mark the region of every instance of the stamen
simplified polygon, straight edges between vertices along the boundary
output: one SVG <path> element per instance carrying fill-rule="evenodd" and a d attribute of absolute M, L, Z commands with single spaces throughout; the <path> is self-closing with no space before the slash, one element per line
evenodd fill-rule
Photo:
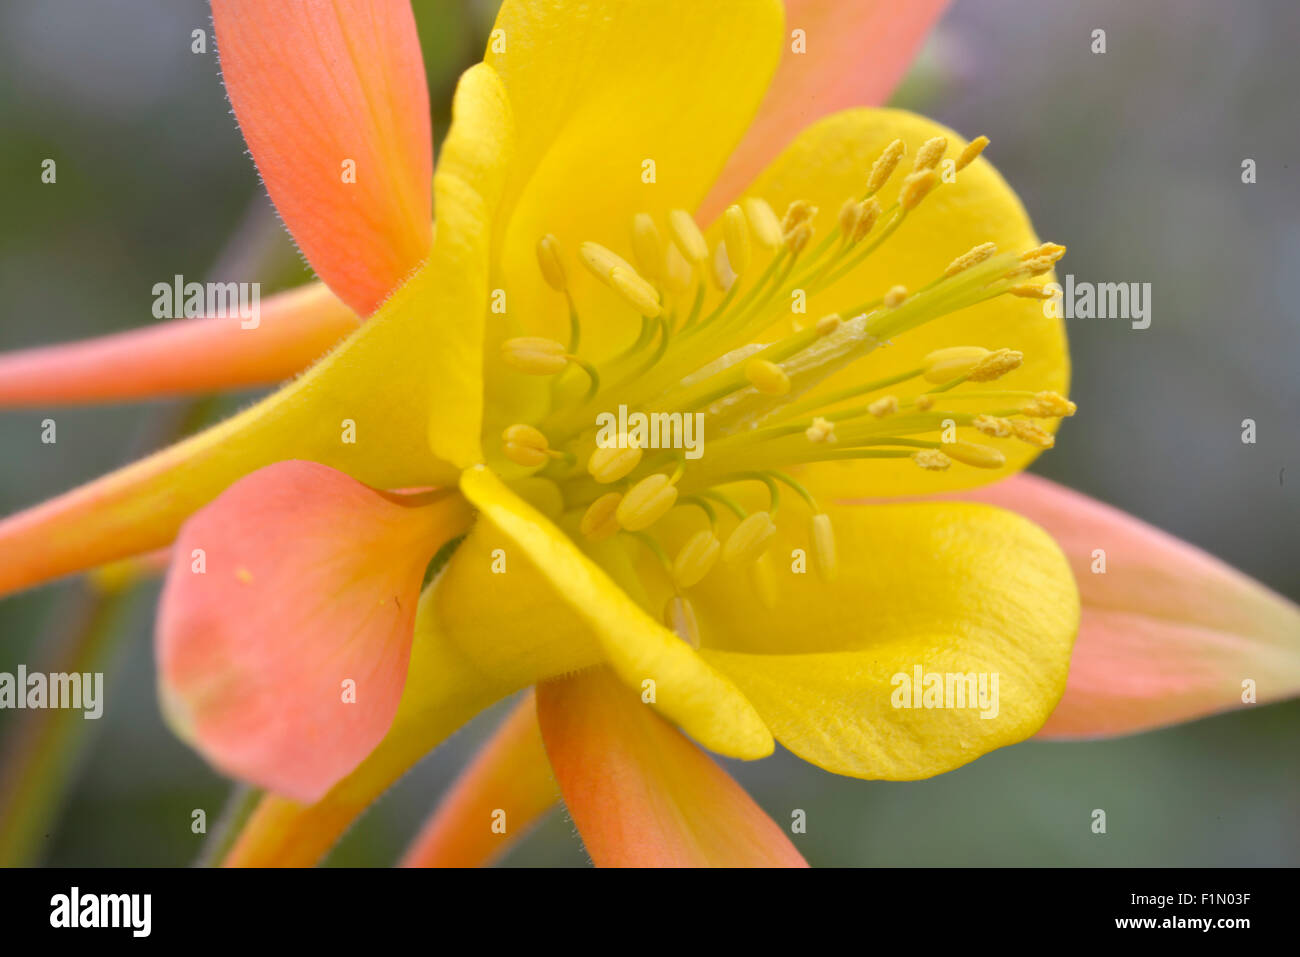
<path fill-rule="evenodd" d="M 925 169 L 909 174 L 905 179 L 899 195 L 899 203 L 904 211 L 909 211 L 915 208 L 939 183 L 939 178 L 933 169 Z"/>
<path fill-rule="evenodd" d="M 729 565 L 742 566 L 756 561 L 766 550 L 776 532 L 776 527 L 768 511 L 757 511 L 745 518 L 733 531 L 723 547 L 723 558 Z"/>
<path fill-rule="evenodd" d="M 867 183 L 867 195 L 872 195 L 882 188 L 891 176 L 906 151 L 905 145 L 901 139 L 895 139 L 884 150 L 881 155 L 872 166 Z"/>
<path fill-rule="evenodd" d="M 558 457 L 560 453 L 551 451 L 546 436 L 533 426 L 525 424 L 515 424 L 506 428 L 502 434 L 504 455 L 511 461 L 525 467 L 535 467 L 544 464 L 552 457 Z"/>
<path fill-rule="evenodd" d="M 949 278 L 958 274 L 967 269 L 991 258 L 997 251 L 996 245 L 992 243 L 984 243 L 974 247 L 951 262 L 944 272 L 944 277 Z"/>
<path fill-rule="evenodd" d="M 536 252 L 540 270 L 544 279 L 551 288 L 559 292 L 567 293 L 567 274 L 562 260 L 558 240 L 552 234 L 547 234 L 538 241 Z"/>
<path fill-rule="evenodd" d="M 616 267 L 609 273 L 608 284 L 643 316 L 651 319 L 658 317 L 661 311 L 658 295 L 653 286 L 633 270 Z"/>
<path fill-rule="evenodd" d="M 978 468 L 995 469 L 1005 465 L 1006 459 L 1000 450 L 987 446 L 958 441 L 943 444 L 943 452 L 953 460 Z"/>
<path fill-rule="evenodd" d="M 978 414 L 972 423 L 973 427 L 982 433 L 994 437 L 1003 438 L 1012 435 L 1012 421 L 1006 418 L 983 414 Z"/>
<path fill-rule="evenodd" d="M 926 355 L 923 360 L 925 367 L 923 375 L 926 380 L 933 383 L 945 383 L 956 377 L 967 376 L 992 353 L 988 350 L 977 346 L 956 346 L 936 350 Z"/>
<path fill-rule="evenodd" d="M 1077 410 L 1077 404 L 1065 398 L 1058 393 L 1051 391 L 1044 391 L 1036 394 L 1031 402 L 1024 407 L 1023 411 L 1025 415 L 1037 418 L 1056 418 L 1073 416 Z"/>
<path fill-rule="evenodd" d="M 818 211 L 817 207 L 804 200 L 797 200 L 790 203 L 781 224 L 782 233 L 787 236 L 798 227 L 814 218 Z"/>
<path fill-rule="evenodd" d="M 804 431 L 809 442 L 833 444 L 837 441 L 834 431 L 835 427 L 833 422 L 823 417 L 814 417 L 811 425 Z"/>
<path fill-rule="evenodd" d="M 531 375 L 554 375 L 565 370 L 569 361 L 567 347 L 556 341 L 540 337 L 519 337 L 506 340 L 502 343 L 501 352 L 503 361 L 514 370 Z"/>
<path fill-rule="evenodd" d="M 737 274 L 730 264 L 727 248 L 724 241 L 716 246 L 711 261 L 711 272 L 714 282 L 718 289 L 724 292 L 730 291 L 734 286 L 737 278 Z M 718 310 L 725 310 L 725 305 L 720 305 Z M 729 303 L 728 299 L 723 303 Z"/>
<path fill-rule="evenodd" d="M 1009 349 L 999 349 L 984 357 L 971 371 L 968 376 L 970 382 L 983 382 L 992 381 L 1019 367 L 1023 363 L 1024 356 L 1022 352 Z"/>
<path fill-rule="evenodd" d="M 669 475 L 662 473 L 655 473 L 641 480 L 624 495 L 616 510 L 616 518 L 621 527 L 630 531 L 640 531 L 652 525 L 672 508 L 679 492 Z"/>
<path fill-rule="evenodd" d="M 688 262 L 698 265 L 703 263 L 707 260 L 709 252 L 707 243 L 699 228 L 689 213 L 680 209 L 670 211 L 669 218 L 670 230 L 674 243 Z"/>
<path fill-rule="evenodd" d="M 704 529 L 694 534 L 682 547 L 672 565 L 672 576 L 677 585 L 682 588 L 687 588 L 696 584 L 705 577 L 715 564 L 722 550 L 722 544 L 711 529 Z"/>
<path fill-rule="evenodd" d="M 883 298 L 883 304 L 889 308 L 896 308 L 901 305 L 908 297 L 909 293 L 906 287 L 902 285 L 895 285 L 888 290 Z"/>
<path fill-rule="evenodd" d="M 877 418 L 882 418 L 897 413 L 899 408 L 899 400 L 894 395 L 887 395 L 868 404 L 867 409 L 870 414 Z"/>
<path fill-rule="evenodd" d="M 766 249 L 774 250 L 781 245 L 783 234 L 780 222 L 768 203 L 761 198 L 751 197 L 742 201 L 742 206 L 750 226 L 758 243 Z"/>
<path fill-rule="evenodd" d="M 831 334 L 838 328 L 842 321 L 842 319 L 839 314 L 831 313 L 819 319 L 814 328 L 818 336 L 824 337 Z"/>
<path fill-rule="evenodd" d="M 745 370 L 746 377 L 754 387 L 765 394 L 772 395 L 784 395 L 790 391 L 791 385 L 789 378 L 779 365 L 769 361 L 760 359 L 753 359 L 746 363 Z"/>
<path fill-rule="evenodd" d="M 859 203 L 859 216 L 851 237 L 853 243 L 859 242 L 869 234 L 877 222 L 882 212 L 882 207 L 877 199 L 871 197 Z"/>
<path fill-rule="evenodd" d="M 951 463 L 949 457 L 942 452 L 934 449 L 921 449 L 911 454 L 912 461 L 922 469 L 933 471 L 942 471 L 948 469 Z"/>
<path fill-rule="evenodd" d="M 970 142 L 963 150 L 956 163 L 956 170 L 959 171 L 963 169 L 980 156 L 990 142 L 988 136 L 980 135 Z"/>
<path fill-rule="evenodd" d="M 611 537 L 620 529 L 616 516 L 617 510 L 623 498 L 622 493 L 610 492 L 601 496 L 591 503 L 580 521 L 579 528 L 581 534 L 593 541 L 602 541 Z"/>
<path fill-rule="evenodd" d="M 814 564 L 821 578 L 828 583 L 836 579 L 838 572 L 837 550 L 833 527 L 830 517 L 822 512 L 813 516 L 811 526 L 811 539 L 813 547 Z"/>
<path fill-rule="evenodd" d="M 793 230 L 786 233 L 784 239 L 786 248 L 795 258 L 801 253 L 811 239 L 813 232 L 811 225 L 806 222 L 798 224 Z"/>
<path fill-rule="evenodd" d="M 642 459 L 643 450 L 635 445 L 624 447 L 595 448 L 588 460 L 588 472 L 597 483 L 609 484 L 625 477 L 635 469 Z"/>
<path fill-rule="evenodd" d="M 750 263 L 751 253 L 749 226 L 744 213 L 739 205 L 732 205 L 725 210 L 723 224 L 726 255 L 732 269 L 737 276 L 744 275 Z"/>
<path fill-rule="evenodd" d="M 1047 300 L 1053 298 L 1054 294 L 1043 285 L 1033 284 L 1022 284 L 1011 287 L 1008 291 L 1011 295 L 1023 298 L 1030 298 L 1042 300 Z"/>
<path fill-rule="evenodd" d="M 700 631 L 693 604 L 684 596 L 674 595 L 666 602 L 664 612 L 664 624 L 692 648 L 700 648 Z"/>
<path fill-rule="evenodd" d="M 1010 423 L 1012 431 L 1016 438 L 1041 449 L 1049 449 L 1054 446 L 1055 440 L 1052 434 L 1025 420 L 1011 418 Z"/>
<path fill-rule="evenodd" d="M 664 267 L 665 263 L 664 248 L 657 228 L 652 217 L 647 213 L 641 212 L 634 215 L 632 235 L 633 250 L 641 274 L 653 283 L 664 278 Z"/>
<path fill-rule="evenodd" d="M 669 243 L 665 250 L 665 262 L 664 281 L 670 293 L 678 300 L 683 300 L 689 292 L 694 279 L 694 273 L 690 264 L 682 255 L 675 244 Z"/>
<path fill-rule="evenodd" d="M 947 148 L 947 141 L 945 137 L 939 136 L 926 141 L 918 151 L 915 158 L 913 169 L 913 173 L 935 168 Z"/>

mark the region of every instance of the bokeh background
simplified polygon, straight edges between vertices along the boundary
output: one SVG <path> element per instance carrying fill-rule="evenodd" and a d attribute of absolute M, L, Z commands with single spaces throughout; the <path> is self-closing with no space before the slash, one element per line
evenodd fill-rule
<path fill-rule="evenodd" d="M 1290 0 L 1100 0 L 1046 4 L 1033 0 L 955 0 L 893 102 L 994 141 L 990 156 L 1020 193 L 1042 234 L 1070 245 L 1067 269 L 1083 280 L 1151 282 L 1155 319 L 1143 332 L 1123 322 L 1077 321 L 1069 324 L 1079 413 L 1035 470 L 1130 511 L 1224 558 L 1290 598 L 1300 598 L 1300 379 L 1295 277 L 1300 274 L 1300 135 L 1294 96 L 1300 87 L 1300 6 Z M 175 273 L 196 277 L 256 262 L 268 288 L 296 284 L 308 275 L 274 220 L 222 93 L 214 54 L 191 54 L 191 30 L 210 26 L 202 0 L 47 0 L 0 5 L 0 349 L 67 340 L 149 323 L 152 283 Z M 1095 743 L 1025 742 L 934 780 L 912 783 L 860 782 L 827 775 L 786 755 L 730 769 L 779 822 L 802 807 L 810 826 L 795 842 L 818 865 L 1272 865 L 1300 863 L 1300 702 L 1220 716 L 1157 733 Z M 47 864 L 186 864 L 198 858 L 202 839 L 190 832 L 191 809 L 204 808 L 212 825 L 232 789 L 165 730 L 156 707 L 150 638 L 155 585 L 105 604 L 88 604 L 85 583 L 70 582 L 0 601 L 0 671 L 48 670 L 62 635 L 93 613 L 104 638 L 89 650 L 109 676 L 109 707 L 82 740 L 68 794 L 39 796 L 48 819 L 15 859 Z M 58 443 L 39 444 L 41 410 L 0 413 L 0 512 L 8 513 L 118 466 L 172 431 L 226 414 L 251 397 L 230 400 L 57 410 Z M 342 842 L 330 864 L 389 864 L 500 714 L 499 708 L 460 733 L 401 782 Z M 492 2 L 416 0 L 438 134 L 456 74 L 481 51 L 493 14 Z M 587 858 L 561 809 L 506 858 L 507 865 L 584 864 Z M 13 750 L 18 713 L 0 713 L 0 753 Z M 39 184 L 40 160 L 58 157 L 58 186 Z M 1258 423 L 1258 444 L 1242 445 L 1239 425 L 1248 416 Z M 1242 185 L 1239 164 L 1249 156 L 1258 165 L 1258 184 Z M 1092 808 L 1108 811 L 1108 834 L 1089 832 Z M 1106 30 L 1107 53 L 1090 53 L 1091 31 Z"/>

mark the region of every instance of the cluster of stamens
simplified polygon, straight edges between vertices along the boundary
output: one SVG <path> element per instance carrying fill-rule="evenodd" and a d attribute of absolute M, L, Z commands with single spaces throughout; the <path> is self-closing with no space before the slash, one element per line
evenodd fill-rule
<path fill-rule="evenodd" d="M 642 317 L 640 332 L 624 351 L 596 363 L 580 356 L 581 324 L 559 243 L 549 234 L 537 243 L 538 267 L 549 286 L 566 298 L 570 316 L 569 342 L 535 337 L 508 339 L 501 357 L 517 373 L 553 377 L 555 404 L 541 422 L 512 424 L 503 434 L 501 450 L 508 461 L 556 483 L 581 535 L 594 542 L 624 535 L 655 555 L 672 590 L 664 620 L 686 640 L 699 644 L 695 613 L 685 594 L 719 563 L 754 569 L 761 596 L 765 558 L 775 538 L 781 488 L 792 490 L 808 510 L 807 540 L 815 571 L 828 580 L 837 573 L 836 543 L 830 519 L 790 470 L 810 463 L 854 459 L 908 459 L 924 472 L 963 466 L 996 470 L 1007 461 L 996 445 L 957 440 L 948 433 L 960 425 L 986 436 L 1050 448 L 1053 435 L 1034 421 L 1073 415 L 1076 406 L 1057 393 L 980 389 L 1019 366 L 1025 357 L 1015 349 L 956 346 L 931 352 L 916 368 L 829 393 L 815 388 L 842 368 L 926 322 L 1001 295 L 1047 299 L 1043 286 L 1030 280 L 1049 273 L 1065 248 L 1048 242 L 1028 251 L 1003 253 L 987 242 L 959 255 L 937 278 L 917 290 L 894 285 L 870 302 L 849 303 L 766 344 L 753 341 L 788 313 L 792 290 L 814 295 L 862 265 L 933 191 L 945 185 L 937 170 L 948 144 L 940 136 L 921 144 L 894 204 L 884 208 L 876 195 L 895 173 L 907 150 L 900 140 L 890 144 L 871 168 L 864 193 L 843 202 L 835 229 L 815 243 L 816 207 L 796 200 L 779 219 L 764 199 L 748 198 L 723 213 L 720 240 L 713 249 L 689 213 L 674 209 L 666 219 L 667 241 L 652 216 L 640 212 L 632 221 L 631 244 L 636 266 L 594 241 L 581 244 L 578 257 L 587 269 Z M 623 406 L 680 426 L 684 416 L 703 415 L 708 454 L 689 459 L 680 448 L 651 448 L 628 434 L 611 444 L 597 442 L 596 415 Z M 702 524 L 671 557 L 649 531 L 674 509 L 694 509 Z M 765 487 L 767 508 L 748 511 L 726 488 L 744 481 Z M 977 158 L 989 141 L 981 136 L 964 149 L 953 165 L 958 172 Z M 582 392 L 564 386 L 577 375 L 586 379 Z"/>

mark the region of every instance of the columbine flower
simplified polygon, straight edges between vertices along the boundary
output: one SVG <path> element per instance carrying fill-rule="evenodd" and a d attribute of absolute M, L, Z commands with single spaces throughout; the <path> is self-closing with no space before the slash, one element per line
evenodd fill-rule
<path fill-rule="evenodd" d="M 1 525 L 0 587 L 13 588 L 176 541 L 157 628 L 163 702 L 177 729 L 220 769 L 270 790 L 233 852 L 232 862 L 311 862 L 408 766 L 485 706 L 523 687 L 540 685 L 413 853 L 415 863 L 444 857 L 452 821 L 511 765 L 536 784 L 549 764 L 597 863 L 802 863 L 788 839 L 681 730 L 720 755 L 759 759 L 780 743 L 830 772 L 904 780 L 937 774 L 1037 732 L 1062 696 L 1080 609 L 1068 562 L 1050 536 L 1018 515 L 979 504 L 842 505 L 842 498 L 963 491 L 1019 470 L 1050 444 L 1059 418 L 1072 414 L 1063 328 L 1037 302 L 1063 247 L 1039 241 L 1011 190 L 981 154 L 985 146 L 910 113 L 856 108 L 809 125 L 749 184 L 721 171 L 776 71 L 784 34 L 780 3 L 504 4 L 486 60 L 463 75 L 431 189 L 438 227 L 429 229 L 429 136 L 422 70 L 409 9 L 357 2 L 337 14 L 224 0 L 213 7 L 230 100 L 273 199 L 318 274 L 366 323 L 298 380 L 223 425 Z M 214 355 L 228 382 L 240 385 L 305 362 L 294 324 L 325 337 L 347 319 L 323 291 L 284 301 L 278 342 Z M 894 675 L 926 672 L 998 674 L 1001 701 L 991 721 L 974 708 L 895 708 Z M 597 447 L 596 416 L 620 409 L 705 418 L 703 456 L 633 442 Z M 782 69 L 757 128 L 784 138 L 799 84 L 852 68 L 834 60 Z M 67 354 L 13 359 L 11 380 L 65 363 Z M 749 170 L 771 138 L 747 144 L 729 170 Z M 174 389 L 177 377 L 150 370 L 149 388 Z"/>

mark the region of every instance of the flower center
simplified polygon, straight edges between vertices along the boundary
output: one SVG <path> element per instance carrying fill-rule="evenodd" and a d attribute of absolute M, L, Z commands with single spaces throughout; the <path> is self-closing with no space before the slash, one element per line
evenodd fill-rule
<path fill-rule="evenodd" d="M 931 352 L 915 368 L 834 391 L 818 390 L 827 379 L 909 331 L 951 313 L 1002 295 L 1047 298 L 1044 287 L 1027 281 L 1050 271 L 1065 249 L 1050 242 L 1028 251 L 998 251 L 990 242 L 975 246 L 920 289 L 892 286 L 870 301 L 850 303 L 773 341 L 755 341 L 788 311 L 793 292 L 814 295 L 854 271 L 906 224 L 909 214 L 943 183 L 936 170 L 948 144 L 941 136 L 920 145 L 894 205 L 884 209 L 876 197 L 907 152 L 902 141 L 891 142 L 869 172 L 865 193 L 845 200 L 834 229 L 814 243 L 815 208 L 807 202 L 793 202 L 780 221 L 764 199 L 751 198 L 724 211 L 721 240 L 713 249 L 688 212 L 670 212 L 666 242 L 650 214 L 638 213 L 631 224 L 636 266 L 596 242 L 584 242 L 579 251 L 584 266 L 643 317 L 639 334 L 622 352 L 597 364 L 581 356 L 581 309 L 570 290 L 559 243 L 548 234 L 537 245 L 538 265 L 548 285 L 567 298 L 571 322 L 568 343 L 534 336 L 503 342 L 502 361 L 517 374 L 552 377 L 553 406 L 541 421 L 511 425 L 501 438 L 505 458 L 555 483 L 579 535 L 596 542 L 618 535 L 655 555 L 672 590 L 664 621 L 694 645 L 700 640 L 688 593 L 718 562 L 757 567 L 790 509 L 781 510 L 783 488 L 799 498 L 814 566 L 828 580 L 836 574 L 837 556 L 831 520 L 790 470 L 815 462 L 908 458 L 923 472 L 958 467 L 998 469 L 1006 460 L 996 445 L 956 441 L 954 428 L 967 425 L 987 436 L 1051 448 L 1053 436 L 1031 420 L 1073 415 L 1076 406 L 1056 393 L 980 388 L 1019 366 L 1024 356 L 1013 350 L 958 345 Z M 670 557 L 653 534 L 655 525 L 674 509 L 694 509 L 701 527 Z M 740 482 L 757 483 L 766 493 L 766 509 L 748 511 L 727 489 Z M 955 161 L 958 172 L 975 159 L 989 141 L 980 136 Z"/>

